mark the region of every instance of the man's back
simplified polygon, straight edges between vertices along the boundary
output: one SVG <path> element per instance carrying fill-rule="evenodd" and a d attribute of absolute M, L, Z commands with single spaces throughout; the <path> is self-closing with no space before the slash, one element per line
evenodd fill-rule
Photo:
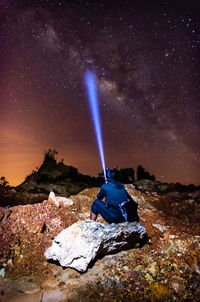
<path fill-rule="evenodd" d="M 101 199 L 105 197 L 105 200 L 107 204 L 112 204 L 118 206 L 121 202 L 126 201 L 127 201 L 127 193 L 125 188 L 124 185 L 114 180 L 112 180 L 105 184 L 101 187 L 100 191 L 97 196 L 98 199 Z"/>

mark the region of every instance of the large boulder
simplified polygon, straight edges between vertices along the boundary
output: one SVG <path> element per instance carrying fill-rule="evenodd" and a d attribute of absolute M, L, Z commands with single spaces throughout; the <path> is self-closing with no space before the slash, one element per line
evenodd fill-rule
<path fill-rule="evenodd" d="M 128 223 L 129 222 L 118 224 L 104 224 L 94 221 L 89 220 L 85 221 L 82 221 L 75 223 L 62 231 L 56 236 L 50 248 L 47 248 L 44 255 L 48 259 L 52 259 L 58 261 L 63 266 L 73 268 L 79 271 L 83 272 L 87 270 L 89 264 L 98 256 L 113 252 L 116 252 L 124 249 L 136 247 L 140 247 L 141 243 L 147 238 L 146 230 L 144 226 L 136 222 Z"/>

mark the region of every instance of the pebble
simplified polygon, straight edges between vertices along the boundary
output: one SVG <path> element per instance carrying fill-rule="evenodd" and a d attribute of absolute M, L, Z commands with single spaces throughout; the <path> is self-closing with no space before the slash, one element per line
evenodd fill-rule
<path fill-rule="evenodd" d="M 183 279 L 179 277 L 173 277 L 170 283 L 171 283 L 171 286 L 176 293 L 180 295 L 185 289 L 186 288 L 184 283 L 184 279 Z"/>
<path fill-rule="evenodd" d="M 159 270 L 158 266 L 156 262 L 154 262 L 150 264 L 147 269 L 147 272 L 151 274 L 149 275 L 152 275 L 153 278 L 156 278 L 157 274 L 158 274 Z"/>
<path fill-rule="evenodd" d="M 150 276 L 152 275 L 148 273 L 145 275 L 145 279 L 149 282 L 154 282 L 154 280 L 152 276 Z"/>
<path fill-rule="evenodd" d="M 10 259 L 7 261 L 7 265 L 13 265 L 12 259 Z"/>
<path fill-rule="evenodd" d="M 200 287 L 200 280 L 196 278 L 192 278 L 189 280 L 190 286 L 191 288 L 196 289 Z"/>
<path fill-rule="evenodd" d="M 113 259 L 112 258 L 109 262 L 110 265 L 115 265 L 116 263 L 117 262 Z"/>
<path fill-rule="evenodd" d="M 134 271 L 140 271 L 138 270 L 143 271 L 144 269 L 145 268 L 141 265 L 138 265 L 138 266 L 134 268 Z"/>
<path fill-rule="evenodd" d="M 128 266 L 123 266 L 123 270 L 128 271 L 130 270 Z"/>
<path fill-rule="evenodd" d="M 4 278 L 5 276 L 5 268 L 1 268 L 3 269 L 0 269 L 0 277 Z"/>

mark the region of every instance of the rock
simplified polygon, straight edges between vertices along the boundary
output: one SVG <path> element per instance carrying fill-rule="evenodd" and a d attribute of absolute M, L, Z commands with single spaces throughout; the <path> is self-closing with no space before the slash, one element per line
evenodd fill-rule
<path fill-rule="evenodd" d="M 147 273 L 145 276 L 145 279 L 149 282 L 154 282 L 154 280 L 151 274 Z"/>
<path fill-rule="evenodd" d="M 65 270 L 60 276 L 59 274 L 58 278 L 59 280 L 67 282 L 65 281 L 68 281 L 70 279 L 79 277 L 80 275 L 77 271 L 70 269 Z"/>
<path fill-rule="evenodd" d="M 162 183 L 158 181 L 148 180 L 150 179 L 142 179 L 140 180 L 135 182 L 134 185 L 135 185 L 137 189 L 141 190 L 143 192 L 147 191 L 150 192 L 154 192 L 165 193 L 169 191 L 169 184 L 165 183 Z"/>
<path fill-rule="evenodd" d="M 58 260 L 61 265 L 65 267 L 70 267 L 82 272 L 87 270 L 88 266 L 95 257 L 109 253 L 119 251 L 125 248 L 139 247 L 141 243 L 147 236 L 145 227 L 137 222 L 106 225 L 95 221 L 87 220 L 89 221 L 84 221 L 78 222 L 65 229 L 56 236 L 51 246 L 46 250 L 44 255 L 48 259 Z"/>
<path fill-rule="evenodd" d="M 28 294 L 34 294 L 40 291 L 42 289 L 39 287 L 33 287 L 35 288 L 30 289 L 32 288 L 26 290 L 25 293 Z"/>
<path fill-rule="evenodd" d="M 135 272 L 133 271 L 127 271 L 123 272 L 123 275 L 127 278 L 135 278 L 137 276 Z"/>
<path fill-rule="evenodd" d="M 8 259 L 7 264 L 8 265 L 13 265 L 12 259 Z"/>
<path fill-rule="evenodd" d="M 46 280 L 42 282 L 41 287 L 44 288 L 51 288 L 51 289 L 55 288 L 59 285 L 59 281 L 55 278 L 49 278 L 51 279 L 46 279 Z"/>
<path fill-rule="evenodd" d="M 147 269 L 148 273 L 154 278 L 156 278 L 157 274 L 158 274 L 159 270 L 158 266 L 156 262 L 154 262 L 150 264 Z"/>
<path fill-rule="evenodd" d="M 27 301 L 95 301 L 172 301 L 198 301 L 200 294 L 200 273 L 199 262 L 200 258 L 199 251 L 200 244 L 199 227 L 199 220 L 194 225 L 193 220 L 194 209 L 192 205 L 188 204 L 189 196 L 186 201 L 178 202 L 165 195 L 159 195 L 159 198 L 149 195 L 128 187 L 127 191 L 138 203 L 140 218 L 152 239 L 141 249 L 130 249 L 107 255 L 103 259 L 99 257 L 98 261 L 83 274 L 79 273 L 74 269 L 64 268 L 56 262 L 50 263 L 44 257 L 45 250 L 51 245 L 53 240 L 60 232 L 74 223 L 89 217 L 92 202 L 95 198 L 100 188 L 88 188 L 69 198 L 74 204 L 70 207 L 56 207 L 54 203 L 48 201 L 31 205 L 10 207 L 7 209 L 0 206 L 0 270 L 5 268 L 5 278 L 0 277 L 0 301 L 20 302 Z M 46 287 L 39 290 L 40 287 L 44 280 L 48 280 Z M 66 196 L 56 190 L 52 186 L 48 193 L 52 190 L 59 195 Z M 185 214 L 181 219 L 179 214 L 183 209 Z M 171 215 L 175 206 L 175 202 L 177 202 L 175 214 Z M 55 288 L 53 280 L 59 280 Z M 99 216 L 98 221 L 103 223 L 103 219 Z M 78 215 L 82 215 L 81 220 Z M 37 293 L 32 293 L 39 289 Z"/>
<path fill-rule="evenodd" d="M 0 277 L 4 278 L 5 276 L 5 268 L 1 268 L 0 271 Z"/>
<path fill-rule="evenodd" d="M 34 294 L 22 294 L 18 293 L 10 296 L 6 299 L 6 302 L 39 302 L 43 301 L 42 298 L 43 294 L 42 291 L 40 291 Z"/>
<path fill-rule="evenodd" d="M 144 271 L 144 267 L 141 265 L 137 265 L 139 266 L 135 267 L 134 271 L 139 275 L 141 276 L 142 275 Z"/>
<path fill-rule="evenodd" d="M 29 281 L 23 280 L 23 284 L 20 285 L 18 289 L 19 292 L 21 293 L 30 294 L 34 294 L 40 291 L 41 288 L 35 283 Z"/>
<path fill-rule="evenodd" d="M 73 205 L 73 201 L 65 197 L 56 197 L 54 192 L 51 191 L 48 198 L 48 202 L 49 201 L 53 202 L 57 207 L 63 206 L 61 207 L 69 206 Z"/>
<path fill-rule="evenodd" d="M 79 300 L 75 300 L 75 294 L 73 292 L 71 293 L 67 290 L 63 289 L 59 290 L 60 289 L 56 290 L 44 290 L 42 299 L 40 300 L 43 302 L 62 302 L 73 301 L 77 301 Z"/>
<path fill-rule="evenodd" d="M 16 187 L 12 188 L 8 186 L 4 191 L 0 190 L 1 200 L 1 205 L 5 206 L 9 205 L 12 206 L 22 204 L 28 204 L 39 203 L 48 198 L 49 192 L 53 191 L 57 194 L 63 196 L 68 197 L 81 191 L 85 188 L 103 185 L 104 180 L 100 177 L 97 178 L 86 175 L 81 174 L 77 169 L 71 166 L 68 166 L 63 163 L 57 163 L 55 159 L 51 158 L 44 158 L 44 161 L 38 170 L 33 172 L 26 177 L 25 181 Z"/>
<path fill-rule="evenodd" d="M 135 186 L 132 184 L 126 184 L 125 187 L 129 189 L 135 189 Z"/>
<path fill-rule="evenodd" d="M 150 298 L 149 296 L 151 302 L 158 301 L 166 301 L 165 299 L 169 298 L 170 294 L 170 293 L 168 289 L 165 285 L 157 283 L 153 283 L 149 285 L 150 294 Z M 167 301 L 169 301 L 168 299 Z"/>
<path fill-rule="evenodd" d="M 184 281 L 185 283 L 184 279 L 183 279 L 179 277 L 173 277 L 171 281 L 171 286 L 176 293 L 180 295 L 181 294 L 182 294 L 186 287 L 185 286 Z"/>
<path fill-rule="evenodd" d="M 48 270 L 52 273 L 54 277 L 59 275 L 63 272 L 63 268 L 62 267 L 52 263 L 48 263 L 46 262 L 44 263 L 48 264 Z"/>
<path fill-rule="evenodd" d="M 194 290 L 198 289 L 200 286 L 200 282 L 199 278 L 191 278 L 189 281 L 189 283 L 190 287 Z"/>

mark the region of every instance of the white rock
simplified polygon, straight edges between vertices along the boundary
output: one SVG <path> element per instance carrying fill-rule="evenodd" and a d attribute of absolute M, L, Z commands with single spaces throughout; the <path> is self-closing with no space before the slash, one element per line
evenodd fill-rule
<path fill-rule="evenodd" d="M 56 236 L 51 246 L 46 250 L 44 255 L 48 259 L 58 260 L 61 265 L 65 267 L 70 267 L 82 272 L 86 271 L 89 264 L 96 256 L 103 255 L 113 252 L 119 251 L 125 248 L 139 247 L 142 240 L 144 240 L 147 236 L 145 227 L 137 222 L 127 223 L 128 222 L 117 224 L 104 224 L 94 221 L 89 220 L 78 222 L 65 229 Z"/>
<path fill-rule="evenodd" d="M 54 192 L 51 191 L 48 198 L 48 201 L 50 201 L 54 203 L 55 203 L 56 206 L 59 207 L 59 204 L 56 199 Z"/>
<path fill-rule="evenodd" d="M 69 206 L 73 205 L 73 201 L 65 197 L 59 197 L 61 196 L 56 197 L 54 192 L 52 191 L 51 191 L 48 198 L 48 202 L 49 201 L 53 202 L 57 207 L 63 206 L 61 207 Z"/>
<path fill-rule="evenodd" d="M 73 205 L 73 201 L 65 197 L 56 197 L 56 200 L 59 204 L 59 206 L 66 207 L 64 206 L 69 206 Z"/>

